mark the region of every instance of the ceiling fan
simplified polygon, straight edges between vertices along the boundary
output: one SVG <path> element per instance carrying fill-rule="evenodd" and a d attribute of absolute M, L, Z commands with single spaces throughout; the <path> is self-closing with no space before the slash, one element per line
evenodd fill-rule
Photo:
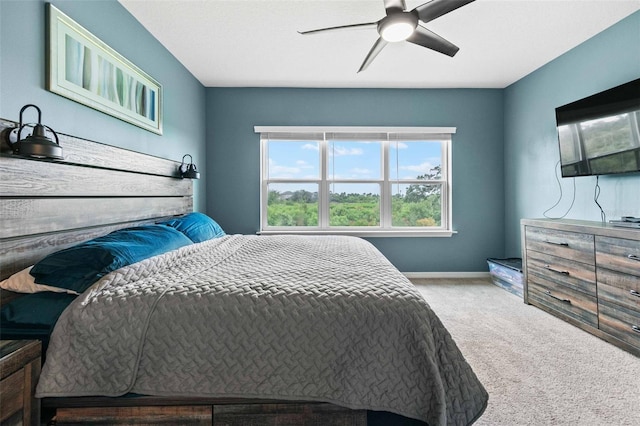
<path fill-rule="evenodd" d="M 474 1 L 475 0 L 431 0 L 407 12 L 405 0 L 383 0 L 386 11 L 386 16 L 378 21 L 374 22 L 346 25 L 299 32 L 301 34 L 315 34 L 323 32 L 347 29 L 372 27 L 376 26 L 380 36 L 367 55 L 358 72 L 365 70 L 385 46 L 390 42 L 407 41 L 425 47 L 452 57 L 458 52 L 459 48 L 452 43 L 422 26 L 420 22 L 427 23 L 458 8 Z"/>

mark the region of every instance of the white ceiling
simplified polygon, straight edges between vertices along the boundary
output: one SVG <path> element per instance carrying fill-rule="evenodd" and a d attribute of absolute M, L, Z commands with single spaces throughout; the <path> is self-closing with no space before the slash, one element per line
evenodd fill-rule
<path fill-rule="evenodd" d="M 476 88 L 504 88 L 639 9 L 640 0 L 478 0 L 424 25 L 461 48 L 454 58 L 405 42 L 390 43 L 364 72 L 356 73 L 378 35 L 375 28 L 351 30 L 312 35 L 300 35 L 297 31 L 380 20 L 385 14 L 382 0 L 119 0 L 122 5 L 153 35 L 206 87 L 334 87 L 437 88 L 471 87 Z M 407 1 L 407 8 L 411 9 L 427 0 Z"/>

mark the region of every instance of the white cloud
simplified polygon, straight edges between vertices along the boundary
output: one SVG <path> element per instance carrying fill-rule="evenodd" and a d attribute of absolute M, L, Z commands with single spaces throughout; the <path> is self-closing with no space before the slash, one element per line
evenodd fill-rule
<path fill-rule="evenodd" d="M 275 176 L 282 178 L 288 178 L 295 177 L 301 173 L 302 169 L 299 167 L 292 167 L 288 166 L 278 165 L 273 159 L 269 158 L 269 173 L 272 177 Z"/>
<path fill-rule="evenodd" d="M 301 169 L 296 167 L 278 166 L 273 166 L 275 167 L 270 167 L 270 170 L 271 174 L 276 176 L 283 177 L 292 177 L 292 175 L 300 174 L 301 170 Z"/>
<path fill-rule="evenodd" d="M 413 172 L 419 175 L 430 173 L 433 168 L 439 163 L 439 159 L 435 160 L 432 159 L 416 165 L 412 165 L 400 166 L 399 169 L 403 171 Z M 415 177 L 408 177 L 410 178 L 416 178 Z"/>
<path fill-rule="evenodd" d="M 341 146 L 336 145 L 334 144 L 332 149 L 329 150 L 330 155 L 337 157 L 342 156 L 349 156 L 362 155 L 364 151 L 360 148 L 348 148 Z"/>
<path fill-rule="evenodd" d="M 397 149 L 407 149 L 408 147 L 409 146 L 405 143 L 401 142 L 395 142 L 390 146 L 393 148 L 395 148 L 397 143 Z"/>
<path fill-rule="evenodd" d="M 302 146 L 302 149 L 309 150 L 319 151 L 319 144 L 307 143 Z"/>
<path fill-rule="evenodd" d="M 302 169 L 313 169 L 314 167 L 314 166 L 303 160 L 297 160 L 296 163 L 297 166 Z"/>
<path fill-rule="evenodd" d="M 316 167 L 303 160 L 296 160 L 294 166 L 281 165 L 271 158 L 269 158 L 269 173 L 271 177 L 286 178 L 307 178 L 314 179 L 318 177 Z M 302 174 L 306 172 L 306 176 Z"/>

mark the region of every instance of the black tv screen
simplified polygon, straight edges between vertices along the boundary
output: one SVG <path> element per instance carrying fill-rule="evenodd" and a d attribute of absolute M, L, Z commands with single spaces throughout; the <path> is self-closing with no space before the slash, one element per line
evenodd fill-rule
<path fill-rule="evenodd" d="M 640 172 L 640 78 L 632 81 L 560 107 L 556 108 L 556 119 L 560 153 L 562 176 L 569 177 L 632 172 Z"/>

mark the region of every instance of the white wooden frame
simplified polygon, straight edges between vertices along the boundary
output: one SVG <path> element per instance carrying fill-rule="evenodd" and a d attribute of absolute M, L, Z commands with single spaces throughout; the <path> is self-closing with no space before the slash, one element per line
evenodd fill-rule
<path fill-rule="evenodd" d="M 163 133 L 162 86 L 154 79 L 51 4 L 47 4 L 48 21 L 47 78 L 47 89 L 60 95 L 160 135 Z"/>
<path fill-rule="evenodd" d="M 261 156 L 260 173 L 261 196 L 260 201 L 260 234 L 280 234 L 284 233 L 305 234 L 343 234 L 367 237 L 389 237 L 393 236 L 414 237 L 451 237 L 455 232 L 452 225 L 452 136 L 456 131 L 456 127 L 358 127 L 340 126 L 336 127 L 302 126 L 255 126 L 254 131 L 261 134 L 260 145 Z M 424 134 L 431 138 L 442 141 L 442 170 L 443 178 L 440 182 L 442 186 L 441 200 L 442 204 L 441 226 L 425 228 L 417 227 L 400 228 L 391 226 L 391 188 L 384 188 L 385 185 L 391 185 L 388 167 L 389 149 L 390 140 L 383 141 L 383 151 L 381 156 L 383 176 L 382 180 L 349 180 L 349 183 L 381 183 L 381 227 L 328 227 L 329 210 L 326 148 L 326 137 L 320 141 L 320 157 L 321 177 L 317 180 L 284 179 L 282 183 L 317 183 L 319 188 L 319 227 L 275 227 L 267 226 L 267 217 L 268 183 L 273 183 L 274 179 L 267 180 L 268 160 L 266 153 L 267 133 L 338 133 L 342 132 L 356 133 L 387 133 Z M 424 180 L 418 183 L 425 184 Z"/>

